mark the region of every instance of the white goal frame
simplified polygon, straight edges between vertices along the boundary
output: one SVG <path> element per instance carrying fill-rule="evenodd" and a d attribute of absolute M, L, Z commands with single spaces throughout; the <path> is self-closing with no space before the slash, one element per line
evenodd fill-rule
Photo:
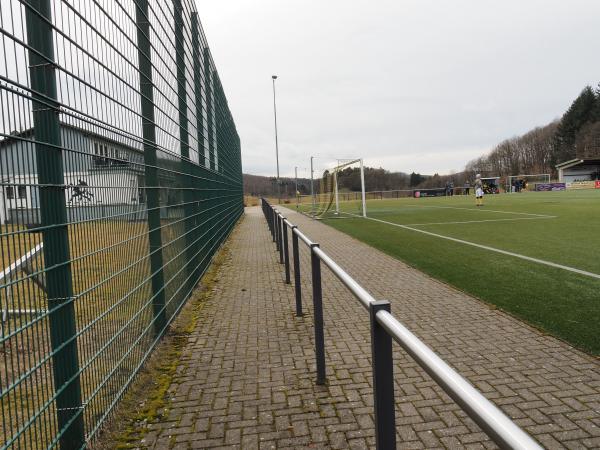
<path fill-rule="evenodd" d="M 332 169 L 333 173 L 335 205 L 335 212 L 338 216 L 340 211 L 339 208 L 338 181 L 337 173 L 343 168 L 356 163 L 359 163 L 360 167 L 361 191 L 362 211 L 362 216 L 366 218 L 367 217 L 366 200 L 365 180 L 364 173 L 364 166 L 363 159 L 346 160 L 342 159 L 338 159 L 338 165 Z M 340 161 L 344 161 L 344 162 L 340 164 Z"/>
<path fill-rule="evenodd" d="M 524 174 L 508 176 L 507 178 L 509 191 L 508 189 L 509 194 L 510 193 L 515 193 L 512 189 L 512 180 L 517 178 L 538 177 L 547 177 L 547 179 L 542 182 L 549 183 L 551 182 L 551 174 L 545 173 L 543 174 Z"/>

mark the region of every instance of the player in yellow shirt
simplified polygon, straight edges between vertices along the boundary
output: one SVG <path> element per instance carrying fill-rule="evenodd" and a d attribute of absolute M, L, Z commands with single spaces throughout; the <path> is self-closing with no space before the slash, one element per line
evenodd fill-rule
<path fill-rule="evenodd" d="M 476 197 L 476 206 L 483 206 L 483 196 L 484 194 L 483 189 L 483 185 L 480 174 L 476 174 L 476 179 L 474 184 Z"/>

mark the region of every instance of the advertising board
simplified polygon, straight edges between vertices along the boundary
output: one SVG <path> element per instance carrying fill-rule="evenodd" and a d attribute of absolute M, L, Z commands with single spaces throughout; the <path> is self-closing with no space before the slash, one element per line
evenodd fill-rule
<path fill-rule="evenodd" d="M 565 191 L 567 187 L 565 183 L 539 183 L 535 185 L 535 191 Z"/>

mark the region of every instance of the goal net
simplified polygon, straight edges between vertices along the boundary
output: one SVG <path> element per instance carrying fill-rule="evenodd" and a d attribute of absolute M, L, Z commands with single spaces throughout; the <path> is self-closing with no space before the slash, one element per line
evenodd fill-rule
<path fill-rule="evenodd" d="M 546 184 L 550 183 L 551 179 L 551 174 L 524 174 L 522 175 L 517 175 L 509 176 L 507 180 L 506 192 L 512 193 L 526 191 L 536 191 L 536 184 Z"/>
<path fill-rule="evenodd" d="M 323 171 L 319 179 L 314 184 L 312 202 L 310 213 L 314 218 L 347 218 L 358 215 L 366 217 L 366 205 L 364 175 L 364 168 L 362 159 L 347 160 L 339 159 L 335 165 Z"/>

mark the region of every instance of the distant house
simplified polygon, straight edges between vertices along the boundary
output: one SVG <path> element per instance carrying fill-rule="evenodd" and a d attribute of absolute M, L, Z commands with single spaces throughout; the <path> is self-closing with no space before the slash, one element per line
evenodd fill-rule
<path fill-rule="evenodd" d="M 143 152 L 140 144 L 107 132 L 108 137 L 67 124 L 61 124 L 61 132 L 65 188 L 65 197 L 68 208 L 82 211 L 85 206 L 86 214 L 94 216 L 93 210 L 103 206 L 105 213 L 107 206 L 139 205 L 144 203 L 144 177 Z M 33 128 L 22 132 L 14 133 L 0 141 L 0 223 L 39 223 L 39 192 L 37 171 L 36 148 L 33 138 Z"/>
<path fill-rule="evenodd" d="M 575 185 L 579 184 L 583 187 L 587 185 L 594 187 L 594 180 L 600 180 L 600 157 L 596 159 L 575 159 L 564 162 L 556 166 L 559 176 L 559 181 L 567 184 L 567 187 L 575 187 Z"/>
<path fill-rule="evenodd" d="M 600 184 L 596 182 L 600 180 L 600 121 L 586 125 L 580 132 L 577 139 L 575 153 L 576 158 L 557 165 L 556 168 L 558 171 L 560 181 L 566 183 L 568 188 L 598 188 Z"/>

